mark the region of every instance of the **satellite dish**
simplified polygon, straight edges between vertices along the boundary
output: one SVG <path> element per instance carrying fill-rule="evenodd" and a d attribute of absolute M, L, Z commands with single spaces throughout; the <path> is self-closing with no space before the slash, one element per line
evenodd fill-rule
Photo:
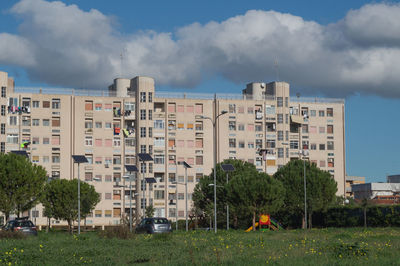
<path fill-rule="evenodd" d="M 260 84 L 261 88 L 265 88 L 265 83 L 262 83 Z"/>

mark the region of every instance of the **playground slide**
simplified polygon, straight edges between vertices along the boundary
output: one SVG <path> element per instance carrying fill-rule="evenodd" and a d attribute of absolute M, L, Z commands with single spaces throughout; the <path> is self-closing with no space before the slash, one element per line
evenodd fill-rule
<path fill-rule="evenodd" d="M 248 228 L 245 232 L 249 232 L 253 230 L 253 226 L 252 226 Z M 259 223 L 257 221 L 255 224 L 256 229 L 257 228 Z"/>

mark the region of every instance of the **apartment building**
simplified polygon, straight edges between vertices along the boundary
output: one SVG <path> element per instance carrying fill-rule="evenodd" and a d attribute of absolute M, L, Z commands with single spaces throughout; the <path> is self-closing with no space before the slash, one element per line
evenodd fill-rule
<path fill-rule="evenodd" d="M 292 159 L 300 158 L 312 161 L 320 168 L 329 171 L 338 184 L 338 195 L 345 195 L 344 99 L 335 99 L 290 97 L 289 84 L 284 82 L 251 83 L 239 94 L 202 94 L 157 92 L 152 77 L 136 77 L 132 79 L 117 79 L 104 91 L 65 90 L 14 88 L 14 82 L 4 72 L 0 72 L 2 92 L 0 99 L 1 107 L 1 152 L 25 149 L 33 162 L 42 165 L 46 168 L 50 178 L 63 178 L 70 179 L 78 177 L 78 167 L 73 162 L 71 155 L 85 155 L 90 163 L 80 165 L 80 179 L 95 186 L 101 197 L 101 201 L 90 216 L 85 221 L 87 225 L 108 225 L 119 224 L 123 216 L 129 214 L 131 199 L 133 203 L 133 215 L 140 216 L 143 212 L 143 207 L 152 204 L 156 210 L 155 215 L 168 217 L 174 221 L 176 214 L 182 220 L 185 216 L 185 196 L 189 201 L 189 212 L 194 187 L 202 176 L 210 174 L 213 166 L 213 124 L 215 120 L 217 148 L 215 152 L 218 163 L 228 158 L 240 159 L 255 164 L 258 170 L 272 174 Z M 41 206 L 37 206 L 32 213 L 38 224 L 47 224 Z M 124 165 L 136 165 L 139 173 L 128 173 Z M 132 190 L 127 187 L 126 176 L 135 176 Z M 180 161 L 184 161 L 192 167 L 187 169 L 187 181 Z M 143 161 L 138 154 L 151 154 L 152 161 Z M 186 181 L 188 185 L 188 195 L 184 194 Z M 63 223 L 53 220 L 52 224 Z M 309 151 L 302 155 L 301 150 Z"/>

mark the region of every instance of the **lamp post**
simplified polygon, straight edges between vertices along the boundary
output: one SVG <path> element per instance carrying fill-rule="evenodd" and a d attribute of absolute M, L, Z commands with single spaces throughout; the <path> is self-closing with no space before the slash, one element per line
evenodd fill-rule
<path fill-rule="evenodd" d="M 204 116 L 201 116 L 202 119 L 209 119 L 211 122 L 213 126 L 213 131 L 214 151 L 214 232 L 217 233 L 217 208 L 216 189 L 216 174 L 217 154 L 217 140 L 216 123 L 218 118 L 222 115 L 226 114 L 228 112 L 225 110 L 224 109 L 221 113 L 215 116 L 214 121 L 212 118 Z"/>
<path fill-rule="evenodd" d="M 126 170 L 130 173 L 129 178 L 129 187 L 130 191 L 129 196 L 130 194 L 129 216 L 129 220 L 130 232 L 132 232 L 132 172 L 138 172 L 138 170 L 136 166 L 134 165 L 125 165 Z M 125 210 L 125 205 L 124 208 Z M 125 195 L 124 196 L 125 198 Z"/>
<path fill-rule="evenodd" d="M 178 181 L 172 182 L 172 184 L 176 184 L 176 197 L 177 195 L 178 189 L 178 184 L 185 185 L 185 219 L 186 231 L 188 231 L 188 200 L 187 183 L 187 169 L 192 167 L 184 161 L 180 162 L 177 162 L 176 167 L 179 164 L 183 165 L 185 169 L 185 177 L 186 181 L 184 183 L 176 182 Z M 178 230 L 178 216 L 177 214 L 178 210 L 176 210 L 176 230 Z M 178 208 L 178 197 L 177 197 L 176 202 L 176 208 Z"/>
<path fill-rule="evenodd" d="M 303 162 L 304 180 L 304 204 L 305 222 L 305 229 L 307 229 L 307 194 L 306 172 L 305 160 L 305 156 L 308 156 L 308 150 L 304 150 L 304 148 L 301 152 L 301 154 L 303 157 Z"/>
<path fill-rule="evenodd" d="M 77 163 L 78 165 L 78 234 L 80 234 L 80 225 L 81 221 L 80 208 L 80 167 L 79 169 L 80 163 L 87 163 L 88 161 L 86 157 L 82 155 L 72 155 L 72 157 L 74 161 L 74 163 Z"/>
<path fill-rule="evenodd" d="M 233 165 L 231 164 L 223 164 L 221 165 L 222 169 L 226 172 L 226 184 L 228 184 L 229 180 L 229 172 L 231 172 L 235 170 Z M 229 206 L 228 201 L 226 205 L 227 225 L 227 230 L 229 230 Z"/>
<path fill-rule="evenodd" d="M 143 210 L 143 218 L 145 218 L 145 207 L 146 209 L 145 195 L 146 183 L 145 178 L 147 170 L 146 166 L 146 162 L 149 161 L 153 161 L 153 159 L 150 154 L 146 153 L 138 153 L 139 161 L 140 161 L 145 164 L 144 170 L 141 166 L 141 170 L 143 171 L 142 184 L 142 192 L 143 190 L 142 197 L 142 202 L 141 206 Z"/>

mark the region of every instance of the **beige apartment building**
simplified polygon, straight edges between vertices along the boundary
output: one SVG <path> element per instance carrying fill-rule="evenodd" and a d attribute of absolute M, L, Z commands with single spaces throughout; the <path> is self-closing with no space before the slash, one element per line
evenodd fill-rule
<path fill-rule="evenodd" d="M 213 165 L 213 123 L 215 116 L 227 111 L 216 120 L 217 162 L 230 158 L 244 160 L 256 165 L 257 169 L 272 174 L 292 159 L 300 157 L 313 162 L 322 169 L 329 171 L 338 184 L 338 195 L 345 195 L 344 99 L 308 98 L 290 97 L 289 84 L 284 82 L 251 83 L 239 94 L 207 94 L 155 92 L 154 79 L 147 77 L 136 77 L 132 79 L 115 79 L 107 91 L 90 91 L 59 89 L 14 88 L 14 83 L 5 72 L 0 72 L 1 98 L 1 132 L 0 136 L 1 152 L 9 152 L 13 150 L 26 150 L 32 162 L 43 165 L 51 178 L 61 178 L 70 179 L 78 177 L 78 167 L 72 160 L 71 155 L 85 155 L 90 163 L 80 165 L 80 179 L 94 185 L 102 200 L 86 220 L 86 224 L 95 226 L 119 224 L 123 216 L 129 214 L 131 196 L 134 215 L 142 216 L 143 206 L 154 205 L 155 215 L 175 219 L 176 215 L 182 220 L 185 216 L 185 196 L 189 201 L 189 213 L 192 205 L 192 193 L 196 184 L 203 175 L 210 175 Z M 40 205 L 31 212 L 37 224 L 47 224 Z M 125 165 L 136 165 L 139 170 L 138 174 L 126 172 Z M 136 177 L 131 192 L 125 179 L 128 175 Z M 140 152 L 151 154 L 153 161 L 142 161 L 139 157 Z M 183 161 L 190 165 L 185 181 L 185 168 L 176 162 Z M 155 183 L 142 183 L 145 178 L 154 178 Z M 26 149 L 20 146 L 25 142 L 31 142 Z M 184 194 L 186 181 L 188 185 L 188 195 Z M 307 150 L 304 157 L 300 154 L 302 150 Z M 53 224 L 64 223 L 53 220 Z"/>

